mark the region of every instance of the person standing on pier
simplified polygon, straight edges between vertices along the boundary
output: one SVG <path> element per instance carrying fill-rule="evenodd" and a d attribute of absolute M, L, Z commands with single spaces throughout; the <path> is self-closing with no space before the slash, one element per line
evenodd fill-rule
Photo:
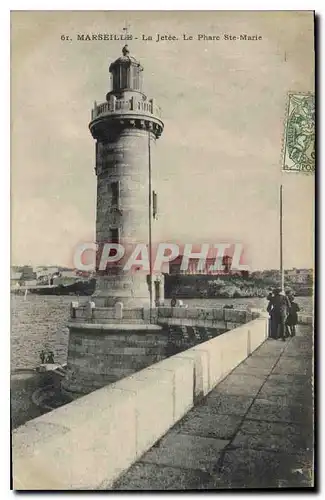
<path fill-rule="evenodd" d="M 274 289 L 274 295 L 268 306 L 268 311 L 270 315 L 271 319 L 271 331 L 274 336 L 273 338 L 280 338 L 284 341 L 286 337 L 286 324 L 289 313 L 290 307 L 290 302 L 287 296 L 282 292 L 280 288 Z"/>
<path fill-rule="evenodd" d="M 296 332 L 296 326 L 298 322 L 298 313 L 300 309 L 298 305 L 295 301 L 295 297 L 294 297 L 293 293 L 288 293 L 288 297 L 290 304 L 289 312 L 286 323 L 287 326 L 291 337 L 295 336 Z"/>
<path fill-rule="evenodd" d="M 273 310 L 273 308 L 274 290 L 270 291 L 267 297 L 268 302 L 267 311 L 269 314 L 269 337 L 275 339 L 277 334 L 276 329 L 273 327 L 275 326 L 275 322 L 273 318 L 272 308 Z"/>

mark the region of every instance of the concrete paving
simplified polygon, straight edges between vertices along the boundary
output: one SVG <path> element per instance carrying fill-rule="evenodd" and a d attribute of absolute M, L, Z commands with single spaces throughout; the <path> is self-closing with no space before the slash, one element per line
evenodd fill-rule
<path fill-rule="evenodd" d="M 269 339 L 214 389 L 199 405 L 194 408 L 121 477 L 115 483 L 113 490 L 214 490 L 219 489 L 313 487 L 313 332 L 311 326 L 299 326 L 295 337 L 285 341 Z"/>

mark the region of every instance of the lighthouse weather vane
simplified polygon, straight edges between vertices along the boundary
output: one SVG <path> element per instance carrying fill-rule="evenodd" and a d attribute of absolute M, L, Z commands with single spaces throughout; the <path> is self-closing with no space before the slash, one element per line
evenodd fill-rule
<path fill-rule="evenodd" d="M 130 25 L 126 20 L 125 23 L 125 27 L 122 28 L 125 34 L 125 39 L 128 40 L 129 31 L 128 31 L 130 27 Z"/>

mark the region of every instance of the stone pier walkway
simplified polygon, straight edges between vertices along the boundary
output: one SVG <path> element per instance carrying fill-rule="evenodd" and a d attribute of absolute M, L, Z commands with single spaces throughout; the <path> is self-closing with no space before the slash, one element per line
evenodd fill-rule
<path fill-rule="evenodd" d="M 267 340 L 253 355 L 240 365 L 205 398 L 200 405 L 196 406 L 117 481 L 113 489 L 118 490 L 180 490 L 246 488 L 268 488 L 313 487 L 313 393 L 312 380 L 313 360 L 312 356 L 313 334 L 311 326 L 298 326 L 297 336 L 284 342 L 280 340 Z"/>

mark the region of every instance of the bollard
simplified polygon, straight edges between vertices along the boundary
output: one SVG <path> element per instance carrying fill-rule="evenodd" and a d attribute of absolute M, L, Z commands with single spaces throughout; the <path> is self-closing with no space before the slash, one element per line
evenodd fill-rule
<path fill-rule="evenodd" d="M 95 304 L 93 301 L 89 301 L 87 304 L 86 309 L 86 314 L 87 318 L 92 320 L 94 316 Z"/>
<path fill-rule="evenodd" d="M 114 308 L 115 306 L 115 319 L 123 319 L 123 307 L 124 307 L 122 302 L 116 302 Z"/>
<path fill-rule="evenodd" d="M 74 301 L 73 300 L 70 304 L 70 317 L 73 319 L 77 318 L 76 317 L 76 309 L 77 309 L 79 305 L 78 302 Z"/>

